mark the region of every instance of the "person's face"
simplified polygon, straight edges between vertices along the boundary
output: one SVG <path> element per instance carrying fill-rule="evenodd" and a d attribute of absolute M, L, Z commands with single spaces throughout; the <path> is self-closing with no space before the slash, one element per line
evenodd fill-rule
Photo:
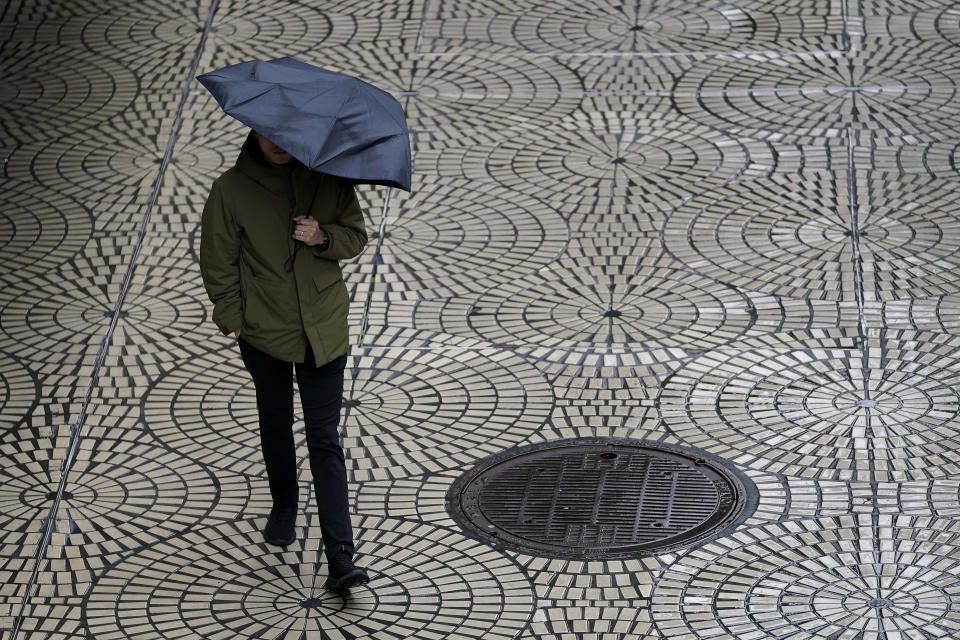
<path fill-rule="evenodd" d="M 261 150 L 268 161 L 275 165 L 282 165 L 292 161 L 292 156 L 265 137 L 259 134 L 255 134 Z"/>

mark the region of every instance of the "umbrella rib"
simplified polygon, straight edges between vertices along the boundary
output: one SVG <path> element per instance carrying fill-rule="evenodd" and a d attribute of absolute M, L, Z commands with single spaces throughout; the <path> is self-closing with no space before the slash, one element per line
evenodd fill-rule
<path fill-rule="evenodd" d="M 297 106 L 301 109 L 305 108 L 313 102 L 321 98 L 323 94 L 316 94 L 308 100 Z M 351 95 L 344 98 L 340 105 L 338 109 L 337 115 L 339 116 L 339 112 L 341 111 L 347 100 L 353 96 L 352 92 Z"/>
<path fill-rule="evenodd" d="M 223 106 L 224 111 L 228 108 L 232 110 L 239 108 L 277 89 L 279 85 L 273 84 L 269 84 L 265 90 L 253 96 L 247 98 L 239 102 L 230 104 L 229 107 Z"/>
<path fill-rule="evenodd" d="M 336 159 L 351 155 L 357 153 L 361 153 L 366 150 L 374 147 L 394 138 L 405 138 L 404 133 L 397 133 L 384 136 L 368 142 L 351 147 L 336 155 L 326 159 L 324 162 L 330 162 Z"/>
<path fill-rule="evenodd" d="M 356 84 L 352 84 L 350 92 L 341 103 L 334 118 L 334 121 L 339 120 L 341 112 L 342 112 L 345 106 L 356 94 L 358 87 Z M 314 158 L 315 163 L 323 154 L 324 149 L 321 148 Z M 329 141 L 329 136 L 326 140 Z M 339 153 L 338 156 L 333 157 L 339 157 Z"/>

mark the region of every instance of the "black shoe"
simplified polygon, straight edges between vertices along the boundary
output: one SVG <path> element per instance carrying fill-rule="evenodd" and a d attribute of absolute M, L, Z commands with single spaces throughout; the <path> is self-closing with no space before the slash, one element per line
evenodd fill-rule
<path fill-rule="evenodd" d="M 274 506 L 271 511 L 266 524 L 263 530 L 264 537 L 267 543 L 279 546 L 286 546 L 293 542 L 295 538 L 295 525 L 297 513 L 297 506 L 295 502 L 293 505 Z"/>
<path fill-rule="evenodd" d="M 369 583 L 369 578 L 365 570 L 356 566 L 353 562 L 351 553 L 343 548 L 328 557 L 329 574 L 325 584 L 325 588 L 340 593 L 344 593 L 353 587 Z"/>

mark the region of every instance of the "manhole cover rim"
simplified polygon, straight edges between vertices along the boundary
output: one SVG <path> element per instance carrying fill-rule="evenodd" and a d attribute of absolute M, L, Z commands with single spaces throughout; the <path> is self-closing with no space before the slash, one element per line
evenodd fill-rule
<path fill-rule="evenodd" d="M 446 494 L 446 508 L 462 531 L 472 538 L 505 550 L 539 557 L 584 560 L 628 559 L 660 555 L 679 550 L 702 546 L 715 539 L 730 534 L 756 511 L 759 500 L 759 491 L 747 475 L 728 461 L 696 448 L 641 439 L 600 437 L 555 440 L 513 447 L 488 456 L 478 461 L 452 483 Z M 711 473 L 722 478 L 732 491 L 732 509 L 720 517 L 708 519 L 709 525 L 705 523 L 655 542 L 602 548 L 591 546 L 563 546 L 529 541 L 500 528 L 495 536 L 485 531 L 464 512 L 461 503 L 470 486 L 476 479 L 505 462 L 536 452 L 555 453 L 568 448 L 598 447 L 646 449 L 682 458 Z M 690 532 L 696 532 L 705 529 L 702 534 L 691 536 Z"/>

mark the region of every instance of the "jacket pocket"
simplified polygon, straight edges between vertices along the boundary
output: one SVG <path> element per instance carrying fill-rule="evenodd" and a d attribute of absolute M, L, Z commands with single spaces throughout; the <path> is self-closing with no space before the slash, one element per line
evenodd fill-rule
<path fill-rule="evenodd" d="M 312 344 L 318 347 L 319 357 L 326 362 L 346 352 L 348 348 L 349 337 L 348 320 L 350 299 L 346 286 L 342 279 L 338 278 L 316 293 L 316 297 L 305 319 L 305 330 Z M 315 280 L 315 285 L 318 286 L 326 280 Z"/>
<path fill-rule="evenodd" d="M 295 292 L 285 291 L 288 287 L 286 283 L 265 281 L 252 276 L 246 277 L 244 312 L 244 324 L 246 328 L 253 330 L 263 330 L 270 331 L 295 329 L 299 323 L 299 313 L 296 305 Z"/>
<path fill-rule="evenodd" d="M 342 274 L 338 265 L 330 265 L 332 266 L 321 270 L 314 270 L 313 279 L 317 292 L 322 293 L 326 289 L 337 282 L 342 280 Z"/>
<path fill-rule="evenodd" d="M 337 276 L 331 279 L 314 277 L 314 281 L 317 291 L 316 297 L 312 309 L 312 321 L 317 322 L 324 322 L 333 317 L 341 316 L 346 317 L 349 305 L 349 296 L 344 281 Z"/>

